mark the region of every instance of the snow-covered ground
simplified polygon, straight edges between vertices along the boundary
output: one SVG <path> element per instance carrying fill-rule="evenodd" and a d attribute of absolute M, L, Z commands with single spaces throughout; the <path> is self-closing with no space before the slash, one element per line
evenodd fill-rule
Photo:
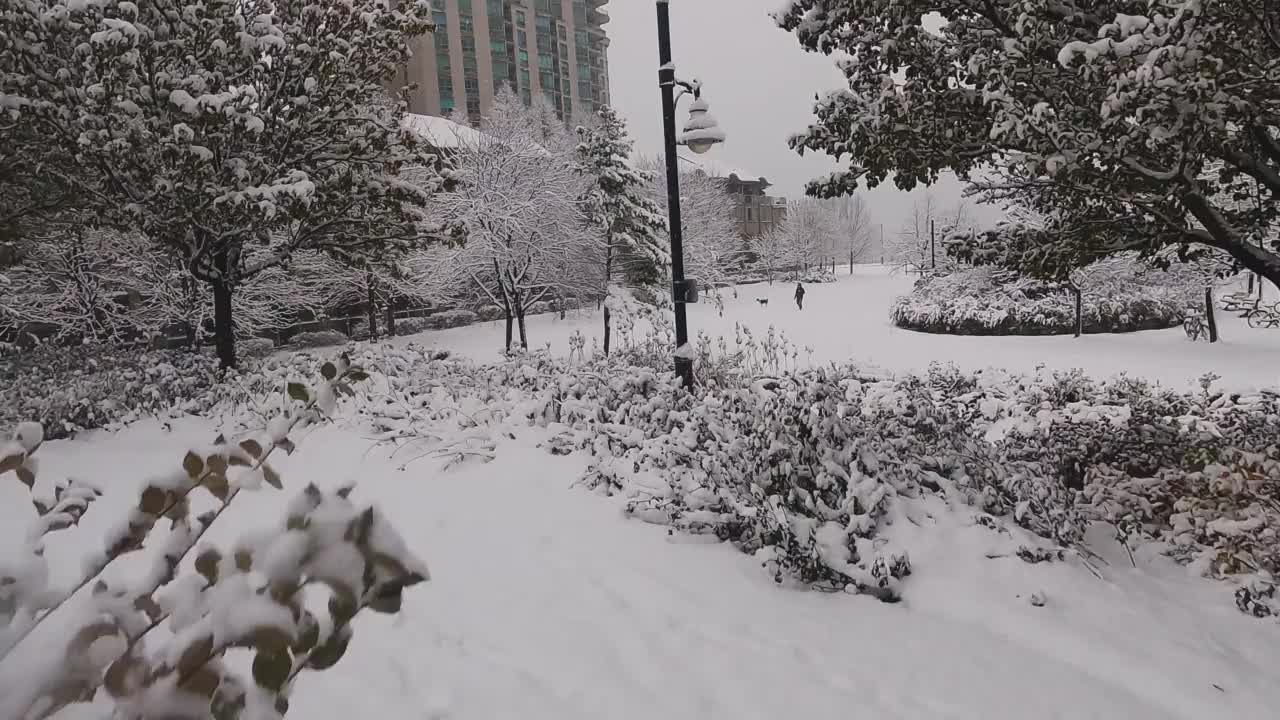
<path fill-rule="evenodd" d="M 527 429 L 500 446 L 496 462 L 442 471 L 428 459 L 398 470 L 400 464 L 352 429 L 332 425 L 301 439 L 299 453 L 278 462 L 291 489 L 312 480 L 327 488 L 358 480 L 357 498 L 378 502 L 432 568 L 433 580 L 408 592 L 402 614 L 360 619 L 350 651 L 335 669 L 303 678 L 288 716 L 324 720 L 370 717 L 405 719 L 772 718 L 785 714 L 811 718 L 1212 718 L 1265 717 L 1280 701 L 1280 627 L 1238 614 L 1228 591 L 1158 557 L 1140 555 L 1136 571 L 1120 552 L 1099 580 L 1076 563 L 1027 564 L 1006 554 L 1009 542 L 954 512 L 937 509 L 896 530 L 916 566 L 901 604 L 887 605 L 866 597 L 778 589 L 747 555 L 620 517 L 615 501 L 570 488 L 584 460 L 555 457 L 535 447 L 541 431 Z M 92 477 L 109 490 L 80 528 L 55 537 L 48 550 L 55 564 L 68 570 L 89 542 L 130 503 L 140 478 L 173 462 L 171 447 L 207 441 L 214 427 L 206 420 L 181 422 L 169 437 L 153 423 L 42 447 L 42 475 Z M 212 538 L 225 543 L 244 530 L 277 522 L 289 494 L 265 490 L 239 505 Z M 20 531 L 10 517 L 21 496 L 16 482 L 0 486 L 3 540 Z M 0 686 L 21 676 L 15 663 L 2 663 Z M 1032 592 L 1046 596 L 1043 608 L 1029 603 Z"/>
<path fill-rule="evenodd" d="M 733 339 L 736 322 L 748 327 L 758 335 L 774 325 L 800 347 L 811 347 L 813 364 L 854 359 L 892 370 L 923 370 L 932 361 L 952 362 L 965 369 L 995 367 L 1027 372 L 1042 364 L 1052 369 L 1081 368 L 1094 377 L 1107 377 L 1121 373 L 1149 378 L 1181 389 L 1208 371 L 1223 375 L 1222 385 L 1240 389 L 1280 385 L 1280 330 L 1252 329 L 1232 313 L 1218 313 L 1223 341 L 1217 344 L 1189 342 L 1181 328 L 1119 335 L 1036 337 L 971 337 L 930 335 L 894 328 L 889 319 L 889 307 L 895 298 L 910 291 L 913 279 L 878 266 L 859 266 L 851 277 L 845 266 L 837 284 L 806 284 L 805 311 L 797 310 L 792 299 L 794 283 L 782 282 L 739 287 L 737 298 L 728 297 L 722 317 L 709 301 L 689 307 L 690 330 Z M 409 338 L 485 362 L 496 358 L 502 346 L 503 332 L 501 321 L 469 327 L 423 333 Z M 561 320 L 552 313 L 529 318 L 530 345 L 538 349 L 548 343 L 556 354 L 569 354 L 569 337 L 578 330 L 590 341 L 602 333 L 599 313 L 583 311 Z M 754 301 L 758 298 L 769 298 L 767 307 Z"/>
<path fill-rule="evenodd" d="M 400 615 L 361 617 L 348 655 L 330 672 L 303 676 L 288 716 L 316 720 L 374 717 L 399 720 L 539 718 L 851 718 L 1229 718 L 1270 716 L 1280 704 L 1280 625 L 1239 614 L 1227 586 L 1199 578 L 1150 551 L 1137 554 L 1137 569 L 1103 537 L 1091 546 L 1110 560 L 1097 577 L 1077 561 L 1030 565 L 1010 555 L 1018 541 L 974 525 L 968 512 L 915 505 L 915 517 L 892 528 L 894 546 L 908 549 L 915 572 L 903 585 L 904 602 L 890 606 L 866 597 L 779 589 L 753 559 L 723 545 L 623 518 L 617 501 L 571 487 L 587 461 L 581 456 L 556 457 L 537 447 L 544 431 L 521 427 L 498 445 L 496 461 L 441 470 L 438 460 L 391 457 L 357 425 L 341 423 L 312 430 L 294 456 L 273 461 L 283 473 L 287 492 L 263 491 L 236 505 L 208 536 L 222 545 L 249 529 L 278 523 L 284 503 L 308 481 L 329 489 L 357 480 L 356 498 L 379 504 L 432 569 L 432 581 L 409 591 Z M 814 346 L 814 363 L 851 357 L 896 369 L 915 369 L 939 359 L 970 367 L 1080 367 L 1099 375 L 1126 370 L 1179 385 L 1211 369 L 1233 385 L 1273 384 L 1280 369 L 1280 332 L 1250 330 L 1232 318 L 1224 322 L 1225 344 L 1187 343 L 1180 330 L 1087 338 L 964 338 L 921 335 L 889 327 L 886 307 L 911 281 L 862 268 L 836 285 L 811 285 L 803 313 L 790 302 L 791 284 L 745 287 L 720 318 L 709 304 L 693 308 L 693 327 L 731 334 L 734 321 L 783 328 L 797 344 Z M 41 447 L 41 482 L 80 476 L 107 490 L 79 527 L 51 537 L 47 553 L 60 580 L 71 582 L 82 555 L 134 501 L 142 479 L 176 462 L 183 448 L 207 442 L 219 431 L 212 420 L 188 419 L 167 431 L 151 420 L 114 434 L 98 432 Z M 481 359 L 493 356 L 502 328 L 489 324 L 415 337 Z M 20 484 L 0 481 L 0 550 L 17 541 L 31 512 Z M 547 315 L 531 321 L 531 338 L 566 353 L 571 332 L 594 333 L 597 319 L 585 315 L 562 321 Z M 30 669 L 19 654 L 0 664 L 0 718 L 8 720 L 4 698 Z M 1029 602 L 1033 592 L 1047 599 L 1042 608 Z"/>

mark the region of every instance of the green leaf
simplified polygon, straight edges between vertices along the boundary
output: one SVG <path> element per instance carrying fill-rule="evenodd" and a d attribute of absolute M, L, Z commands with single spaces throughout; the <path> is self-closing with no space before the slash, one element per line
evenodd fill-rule
<path fill-rule="evenodd" d="M 285 653 L 292 644 L 294 640 L 289 633 L 279 627 L 268 625 L 256 627 L 251 634 L 252 645 L 259 651 L 272 654 Z"/>
<path fill-rule="evenodd" d="M 362 369 L 358 368 L 353 368 L 347 372 L 346 377 L 353 382 L 360 382 L 368 379 L 369 377 L 368 373 Z"/>
<path fill-rule="evenodd" d="M 25 459 L 25 452 L 20 452 L 0 458 L 0 474 L 16 470 L 21 467 Z"/>
<path fill-rule="evenodd" d="M 211 474 L 225 474 L 228 467 L 227 459 L 219 454 L 210 454 L 207 459 L 206 464 Z"/>
<path fill-rule="evenodd" d="M 273 468 L 265 464 L 261 468 L 265 481 L 277 490 L 282 490 L 283 486 L 282 481 L 280 476 Z"/>
<path fill-rule="evenodd" d="M 206 635 L 186 647 L 181 654 L 176 667 L 180 676 L 187 677 L 192 675 L 209 661 L 214 649 L 213 639 L 211 635 Z"/>
<path fill-rule="evenodd" d="M 320 372 L 323 378 L 328 381 L 331 381 L 335 379 L 337 375 L 337 367 L 331 362 L 325 362 L 321 367 Z"/>
<path fill-rule="evenodd" d="M 103 685 L 111 696 L 118 699 L 122 699 L 130 694 L 130 677 L 144 673 L 145 669 L 143 661 L 138 657 L 132 654 L 126 654 L 116 659 L 109 667 L 104 677 Z"/>
<path fill-rule="evenodd" d="M 287 680 L 292 668 L 292 661 L 288 652 L 267 652 L 259 651 L 255 656 L 252 666 L 253 679 L 258 686 L 273 692 L 278 692 Z"/>
<path fill-rule="evenodd" d="M 358 610 L 358 606 L 354 593 L 346 590 L 340 590 L 335 587 L 334 592 L 329 599 L 328 608 L 335 625 L 342 625 L 354 617 Z"/>
<path fill-rule="evenodd" d="M 280 440 L 275 444 L 284 451 L 288 455 L 292 455 L 296 448 L 296 446 L 293 441 L 286 437 Z"/>
<path fill-rule="evenodd" d="M 248 550 L 240 550 L 235 552 L 234 559 L 236 568 L 242 572 L 249 572 L 252 567 L 252 553 Z"/>
<path fill-rule="evenodd" d="M 260 443 L 253 439 L 247 439 L 240 442 L 239 445 L 244 451 L 256 460 L 261 459 L 263 453 L 263 449 Z"/>
<path fill-rule="evenodd" d="M 402 605 L 402 587 L 390 587 L 380 592 L 367 606 L 375 612 L 387 614 L 394 614 L 400 612 Z"/>
<path fill-rule="evenodd" d="M 303 402 L 310 402 L 310 391 L 305 385 L 296 382 L 292 382 L 287 384 L 287 393 L 290 398 Z"/>
<path fill-rule="evenodd" d="M 230 492 L 229 482 L 224 474 L 215 474 L 207 476 L 202 485 L 217 499 L 225 502 Z"/>
<path fill-rule="evenodd" d="M 344 655 L 351 639 L 351 630 L 347 627 L 340 627 L 321 645 L 312 652 L 307 661 L 307 666 L 316 670 L 325 670 L 335 665 Z"/>
<path fill-rule="evenodd" d="M 34 473 L 28 468 L 24 466 L 20 466 L 14 472 L 19 480 L 30 489 L 34 487 L 35 479 L 36 479 Z"/>
<path fill-rule="evenodd" d="M 221 677 L 218 671 L 206 666 L 197 670 L 182 683 L 183 690 L 211 699 L 221 681 Z"/>
<path fill-rule="evenodd" d="M 212 547 L 203 551 L 195 560 L 195 568 L 211 585 L 217 582 L 218 575 L 218 567 L 221 557 L 220 552 Z"/>
<path fill-rule="evenodd" d="M 374 511 L 372 507 L 368 507 L 355 519 L 351 522 L 346 531 L 345 536 L 346 540 L 352 542 L 359 547 L 363 547 L 367 545 L 374 521 Z"/>
<path fill-rule="evenodd" d="M 302 618 L 299 624 L 300 629 L 296 640 L 293 645 L 293 650 L 297 653 L 304 653 L 309 651 L 316 646 L 319 640 L 320 625 L 314 616 L 308 611 L 304 611 Z"/>
<path fill-rule="evenodd" d="M 184 457 L 183 462 L 183 467 L 189 478 L 194 479 L 200 476 L 204 468 L 205 463 L 199 455 L 192 451 L 188 451 Z"/>
<path fill-rule="evenodd" d="M 139 507 L 141 511 L 150 515 L 157 516 L 163 511 L 166 505 L 167 493 L 163 490 L 153 486 L 149 486 L 142 493 Z"/>

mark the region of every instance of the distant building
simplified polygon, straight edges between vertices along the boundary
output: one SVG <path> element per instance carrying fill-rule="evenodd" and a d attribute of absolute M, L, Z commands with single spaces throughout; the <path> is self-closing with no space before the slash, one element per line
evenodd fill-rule
<path fill-rule="evenodd" d="M 562 119 L 593 112 L 609 102 L 607 50 L 609 43 L 604 27 L 610 18 L 601 8 L 608 0 L 431 0 L 436 32 L 414 40 L 413 57 L 402 73 L 401 84 L 415 83 L 417 87 L 410 95 L 410 113 L 445 116 L 462 109 L 474 123 L 491 108 L 497 90 L 507 84 L 528 103 L 538 94 L 544 95 Z"/>
<path fill-rule="evenodd" d="M 747 175 L 741 176 L 734 172 L 726 177 L 726 187 L 729 193 L 735 197 L 741 236 L 745 238 L 753 237 L 767 233 L 784 220 L 787 212 L 787 203 L 785 198 L 768 195 L 766 191 L 771 185 L 765 178 Z"/>
<path fill-rule="evenodd" d="M 785 219 L 787 210 L 786 198 L 769 196 L 766 191 L 771 186 L 766 178 L 733 168 L 723 167 L 709 160 L 681 155 L 680 160 L 686 164 L 723 183 L 726 190 L 735 199 L 735 213 L 740 235 L 745 239 L 769 232 Z"/>

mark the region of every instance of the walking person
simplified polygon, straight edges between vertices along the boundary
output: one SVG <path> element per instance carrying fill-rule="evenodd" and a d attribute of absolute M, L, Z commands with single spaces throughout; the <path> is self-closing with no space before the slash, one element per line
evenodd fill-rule
<path fill-rule="evenodd" d="M 803 301 L 805 293 L 806 292 L 802 284 L 798 282 L 797 285 L 794 296 L 798 309 L 803 310 Z"/>

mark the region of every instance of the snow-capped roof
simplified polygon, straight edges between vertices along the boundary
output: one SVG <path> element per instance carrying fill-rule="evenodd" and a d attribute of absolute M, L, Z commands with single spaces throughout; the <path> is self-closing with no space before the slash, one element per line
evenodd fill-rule
<path fill-rule="evenodd" d="M 681 161 L 687 165 L 695 167 L 712 177 L 735 178 L 740 182 L 763 183 L 768 186 L 768 181 L 763 176 L 745 171 L 735 167 L 723 164 L 709 158 L 701 158 L 682 153 L 678 156 Z"/>
<path fill-rule="evenodd" d="M 473 144 L 477 144 L 481 136 L 480 132 L 472 128 L 453 122 L 447 118 L 416 114 L 406 113 L 402 121 L 402 126 L 420 136 L 436 148 L 457 148 L 463 141 Z"/>

